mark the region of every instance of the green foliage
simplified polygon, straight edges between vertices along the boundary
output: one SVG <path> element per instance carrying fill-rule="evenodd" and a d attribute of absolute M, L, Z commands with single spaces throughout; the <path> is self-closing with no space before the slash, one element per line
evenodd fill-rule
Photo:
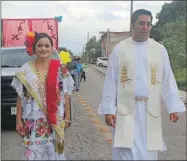
<path fill-rule="evenodd" d="M 187 68 L 185 67 L 186 68 L 174 70 L 174 72 L 175 78 L 177 82 L 178 88 L 182 90 L 187 91 L 187 82 L 186 84 L 187 80 L 186 78 L 187 72 Z"/>
<path fill-rule="evenodd" d="M 186 21 L 184 20 L 177 20 L 165 24 L 160 31 L 161 36 L 163 40 L 163 44 L 166 48 L 168 52 L 171 64 L 172 69 L 173 69 L 176 80 L 178 85 L 180 89 L 186 90 L 186 48 Z"/>
<path fill-rule="evenodd" d="M 89 61 L 89 62 L 96 59 L 97 57 L 101 56 L 101 39 L 98 40 L 98 42 L 95 36 L 91 38 L 90 38 L 86 45 L 85 52 L 84 54 L 83 52 L 83 57 L 86 61 L 86 57 L 88 58 L 87 61 Z"/>
<path fill-rule="evenodd" d="M 157 24 L 153 25 L 150 37 L 155 39 L 157 41 L 162 41 L 162 43 L 166 48 L 168 52 L 171 64 L 172 69 L 174 73 L 179 89 L 183 90 L 187 90 L 186 74 L 186 21 L 186 1 L 174 1 L 170 3 L 165 3 L 162 7 L 161 11 L 157 14 L 156 18 L 158 19 Z"/>
<path fill-rule="evenodd" d="M 160 31 L 163 25 L 165 25 L 167 23 L 178 20 L 185 20 L 186 22 L 186 1 L 172 1 L 174 2 L 166 3 L 162 6 L 161 12 L 157 13 L 156 18 L 158 20 L 154 26 L 153 24 L 152 30 L 150 36 L 150 37 L 155 39 L 157 41 L 161 41 L 162 39 L 160 35 Z"/>
<path fill-rule="evenodd" d="M 178 21 L 170 22 L 164 25 L 160 31 L 164 46 L 166 47 L 169 54 L 172 66 L 175 69 L 179 68 L 183 67 L 182 68 L 186 67 L 186 22 L 185 20 L 182 20 Z"/>
<path fill-rule="evenodd" d="M 64 47 L 59 47 L 60 52 L 61 51 L 65 51 L 66 53 L 68 49 Z"/>
<path fill-rule="evenodd" d="M 169 22 L 177 20 L 181 20 L 181 19 L 185 20 L 186 18 L 186 1 L 174 1 L 170 3 L 166 3 L 162 6 L 162 10 L 156 15 L 156 17 L 158 20 L 157 24 L 162 26 L 163 25 Z"/>

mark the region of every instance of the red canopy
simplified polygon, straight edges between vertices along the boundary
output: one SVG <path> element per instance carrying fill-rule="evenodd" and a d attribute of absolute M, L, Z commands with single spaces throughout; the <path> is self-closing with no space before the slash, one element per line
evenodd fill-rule
<path fill-rule="evenodd" d="M 39 33 L 42 32 L 47 33 L 52 38 L 53 42 L 55 48 L 58 49 L 58 22 L 56 19 L 52 18 L 46 18 L 42 19 L 2 19 L 2 27 L 3 37 L 2 46 L 4 47 L 23 46 L 24 46 L 25 39 L 26 35 L 29 31 L 35 31 Z"/>

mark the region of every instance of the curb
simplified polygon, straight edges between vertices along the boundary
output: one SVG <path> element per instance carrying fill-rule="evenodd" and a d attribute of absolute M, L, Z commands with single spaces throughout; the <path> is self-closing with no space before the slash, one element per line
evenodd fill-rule
<path fill-rule="evenodd" d="M 95 69 L 99 72 L 105 75 L 106 75 L 106 73 L 93 65 L 89 64 L 87 65 Z"/>

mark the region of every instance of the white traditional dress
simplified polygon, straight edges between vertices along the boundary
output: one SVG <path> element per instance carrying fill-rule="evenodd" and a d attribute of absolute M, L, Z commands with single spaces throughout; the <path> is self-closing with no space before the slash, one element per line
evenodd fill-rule
<path fill-rule="evenodd" d="M 113 147 L 112 155 L 114 160 L 157 160 L 157 150 L 147 150 L 147 110 L 144 101 L 138 101 L 135 106 L 133 113 L 134 117 L 133 141 L 133 145 L 131 148 L 127 147 Z M 119 63 L 118 54 L 121 47 L 119 43 L 114 49 L 110 57 L 107 71 L 105 79 L 101 105 L 100 103 L 98 111 L 99 114 L 116 114 L 117 108 L 117 101 L 118 99 L 117 94 L 118 80 L 119 78 L 118 73 Z M 167 109 L 169 113 L 178 112 L 182 112 L 186 111 L 185 105 L 181 100 L 179 94 L 177 85 L 171 68 L 169 59 L 168 54 L 165 48 L 163 47 L 162 55 L 163 57 L 163 72 L 162 91 L 162 97 L 166 105 Z M 136 67 L 135 86 L 134 97 L 148 97 L 148 80 L 147 73 L 148 75 L 147 62 L 147 50 L 148 43 L 147 41 L 143 42 L 137 42 L 130 38 L 132 42 L 133 48 L 135 49 L 136 61 Z M 162 151 L 167 150 L 163 140 L 163 146 Z M 113 139 L 114 141 L 115 130 L 113 128 Z"/>
<path fill-rule="evenodd" d="M 40 106 L 42 104 L 45 109 L 46 107 L 46 91 L 45 84 L 37 77 L 36 70 L 30 61 L 22 66 L 20 72 L 16 73 L 16 75 L 13 80 L 11 84 L 13 88 L 14 88 L 21 99 L 22 111 L 22 118 L 24 126 L 25 135 L 23 138 L 22 144 L 25 148 L 24 156 L 24 160 L 65 160 L 64 154 L 63 149 L 64 151 L 63 143 L 62 146 L 55 145 L 56 132 L 48 123 L 47 118 Z M 74 82 L 68 71 L 65 74 L 61 66 L 58 71 L 57 78 L 58 85 L 56 89 L 59 94 L 59 101 L 57 106 L 58 109 L 56 114 L 58 123 L 62 125 L 60 130 L 63 135 L 64 132 L 64 111 L 65 111 L 64 107 L 65 101 L 64 97 L 65 93 L 70 95 L 74 87 L 73 86 Z M 64 141 L 62 138 L 62 144 Z"/>

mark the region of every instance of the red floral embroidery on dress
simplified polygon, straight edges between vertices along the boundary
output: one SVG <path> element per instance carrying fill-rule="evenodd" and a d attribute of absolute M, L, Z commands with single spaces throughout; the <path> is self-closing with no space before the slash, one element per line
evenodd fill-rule
<path fill-rule="evenodd" d="M 32 151 L 30 149 L 26 149 L 25 152 L 25 156 L 27 160 L 30 160 L 31 154 L 32 156 Z"/>
<path fill-rule="evenodd" d="M 29 139 L 30 135 L 31 135 L 31 131 L 35 130 L 34 129 L 34 119 L 25 119 L 23 123 L 24 125 L 25 137 Z"/>
<path fill-rule="evenodd" d="M 49 126 L 47 121 L 42 118 L 41 118 L 37 120 L 36 123 L 36 138 L 41 137 L 41 139 L 44 139 L 49 138 L 49 137 L 52 132 L 52 130 L 50 126 Z"/>

